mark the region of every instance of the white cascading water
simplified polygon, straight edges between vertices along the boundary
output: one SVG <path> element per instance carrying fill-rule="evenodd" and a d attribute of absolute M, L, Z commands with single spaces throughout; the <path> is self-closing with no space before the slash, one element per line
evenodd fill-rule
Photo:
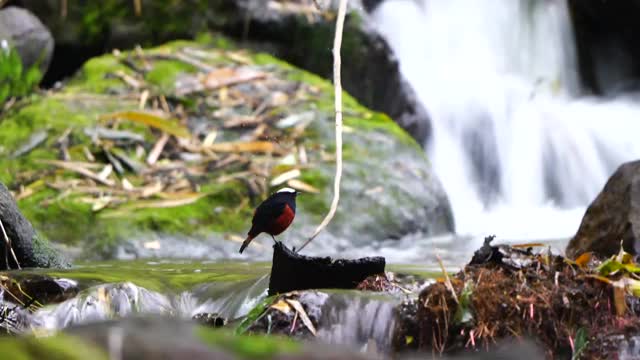
<path fill-rule="evenodd" d="M 451 201 L 458 234 L 481 236 L 494 233 L 503 239 L 526 240 L 562 239 L 572 236 L 578 227 L 585 208 L 601 189 L 610 174 L 623 162 L 640 158 L 640 104 L 627 97 L 606 100 L 580 96 L 573 32 L 565 0 L 387 0 L 372 15 L 376 27 L 387 39 L 400 62 L 401 71 L 412 85 L 430 114 L 433 128 L 427 151 Z"/>

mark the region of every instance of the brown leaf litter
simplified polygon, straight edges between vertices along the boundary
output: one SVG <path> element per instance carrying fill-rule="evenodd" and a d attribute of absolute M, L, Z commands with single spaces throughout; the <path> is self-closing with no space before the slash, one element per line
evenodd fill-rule
<path fill-rule="evenodd" d="M 399 322 L 397 329 L 401 336 L 396 335 L 395 346 L 401 348 L 416 348 L 437 353 L 450 353 L 460 351 L 476 351 L 489 348 L 498 341 L 507 338 L 532 338 L 545 348 L 548 358 L 566 358 L 580 353 L 587 358 L 616 358 L 620 348 L 629 337 L 640 333 L 639 301 L 628 289 L 615 287 L 593 275 L 602 269 L 592 266 L 598 262 L 583 259 L 583 265 L 545 251 L 534 253 L 531 248 L 523 249 L 505 246 L 490 246 L 491 236 L 465 268 L 450 278 L 450 287 L 445 279 L 430 285 L 421 292 L 417 304 L 417 322 L 413 324 Z M 620 272 L 610 274 L 610 278 L 626 278 L 634 274 Z M 408 345 L 416 340 L 415 347 Z M 591 266 L 584 266 L 585 260 Z"/>

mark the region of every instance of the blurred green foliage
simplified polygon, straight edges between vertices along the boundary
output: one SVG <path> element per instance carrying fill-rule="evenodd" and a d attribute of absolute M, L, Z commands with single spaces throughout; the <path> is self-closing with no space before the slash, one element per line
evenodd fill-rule
<path fill-rule="evenodd" d="M 17 97 L 26 95 L 40 82 L 42 75 L 37 63 L 30 68 L 25 69 L 18 53 L 3 40 L 0 40 L 0 105 L 11 97 Z"/>

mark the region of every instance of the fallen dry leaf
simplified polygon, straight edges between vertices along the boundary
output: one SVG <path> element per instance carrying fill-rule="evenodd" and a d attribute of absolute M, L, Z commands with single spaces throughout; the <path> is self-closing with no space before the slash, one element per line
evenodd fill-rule
<path fill-rule="evenodd" d="M 100 116 L 100 120 L 119 119 L 123 119 L 139 123 L 162 130 L 164 132 L 177 137 L 188 138 L 191 136 L 188 130 L 177 122 L 177 119 L 166 119 L 148 112 L 136 111 L 125 111 L 121 112 L 117 112 Z"/>
<path fill-rule="evenodd" d="M 304 324 L 315 337 L 317 334 L 316 330 L 314 326 L 303 307 L 302 306 L 299 301 L 290 299 L 286 299 L 286 302 L 294 308 L 297 312 L 302 320 Z"/>
<path fill-rule="evenodd" d="M 156 163 L 164 148 L 169 139 L 169 135 L 167 133 L 163 133 L 161 136 L 154 145 L 152 149 L 149 153 L 147 158 L 146 161 L 148 165 L 153 165 Z"/>
<path fill-rule="evenodd" d="M 66 170 L 72 171 L 91 179 L 98 182 L 108 186 L 115 186 L 115 181 L 108 179 L 104 179 L 99 176 L 95 173 L 85 168 L 73 163 L 69 162 L 54 160 L 45 160 L 41 162 L 62 168 Z"/>
<path fill-rule="evenodd" d="M 219 68 L 208 73 L 203 80 L 203 84 L 206 88 L 211 90 L 226 86 L 228 86 L 251 81 L 264 78 L 267 74 L 246 68 Z"/>
<path fill-rule="evenodd" d="M 268 153 L 276 151 L 276 146 L 274 143 L 266 141 L 252 141 L 248 142 L 229 142 L 215 143 L 202 149 L 210 150 L 216 152 L 240 152 L 263 153 Z"/>
<path fill-rule="evenodd" d="M 320 193 L 320 190 L 316 188 L 311 185 L 299 180 L 295 179 L 290 179 L 292 180 L 287 181 L 287 185 L 292 188 L 298 190 L 309 193 L 313 193 L 315 194 Z"/>
<path fill-rule="evenodd" d="M 277 186 L 282 184 L 288 181 L 296 178 L 300 176 L 302 172 L 298 169 L 294 169 L 289 171 L 288 171 L 281 174 L 272 179 L 270 183 L 270 186 Z"/>
<path fill-rule="evenodd" d="M 282 299 L 280 299 L 269 307 L 277 310 L 287 315 L 292 311 L 291 307 L 288 302 Z"/>

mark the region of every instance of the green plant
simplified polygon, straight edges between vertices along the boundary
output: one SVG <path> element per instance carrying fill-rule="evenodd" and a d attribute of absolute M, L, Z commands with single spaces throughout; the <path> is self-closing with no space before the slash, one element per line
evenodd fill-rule
<path fill-rule="evenodd" d="M 27 94 L 38 84 L 41 79 L 42 75 L 37 63 L 30 68 L 24 69 L 22 62 L 18 53 L 13 48 L 9 46 L 6 40 L 0 40 L 0 104 L 4 103 L 8 98 L 12 97 L 23 96 Z"/>
<path fill-rule="evenodd" d="M 586 348 L 589 343 L 587 334 L 585 328 L 581 328 L 576 332 L 574 346 L 574 350 L 571 359 L 576 360 L 580 359 L 582 354 Z"/>

